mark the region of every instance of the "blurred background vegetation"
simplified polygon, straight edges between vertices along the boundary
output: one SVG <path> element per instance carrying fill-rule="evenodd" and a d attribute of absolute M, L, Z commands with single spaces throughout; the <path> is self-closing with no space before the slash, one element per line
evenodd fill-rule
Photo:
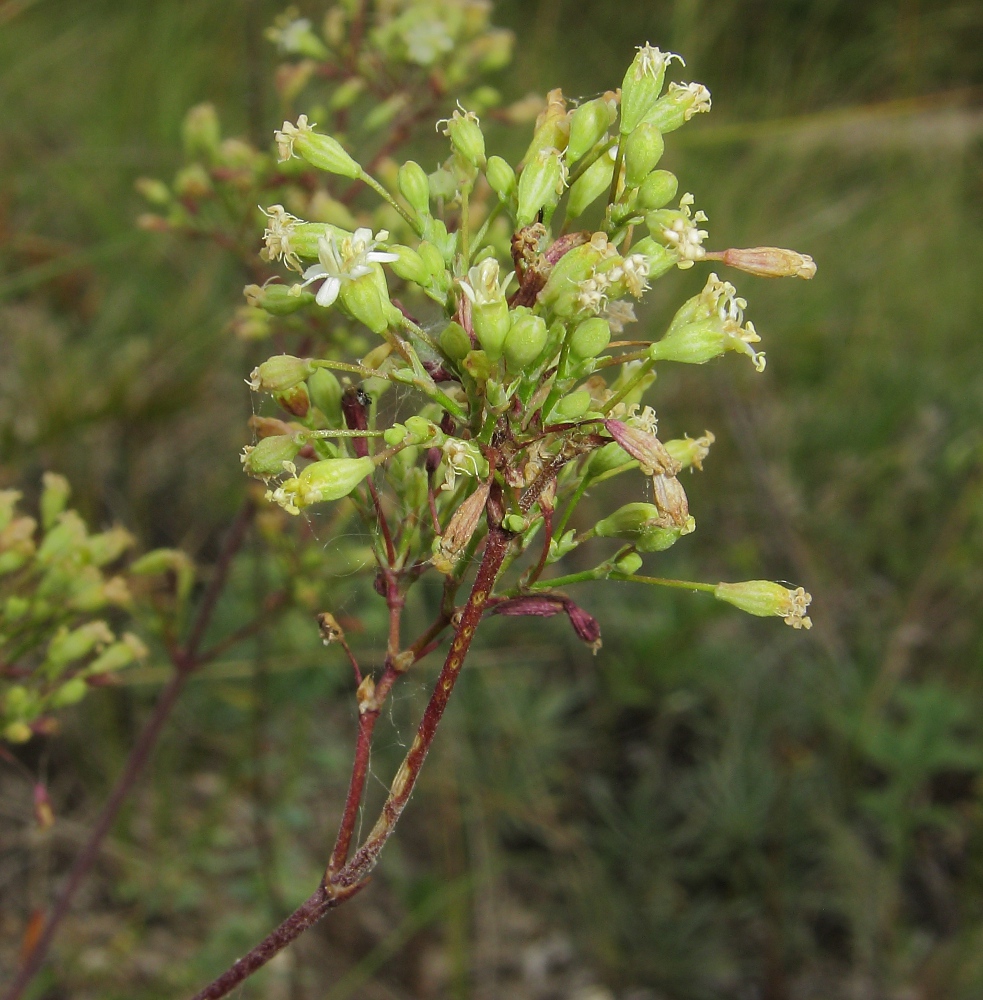
<path fill-rule="evenodd" d="M 519 35 L 515 63 L 494 81 L 508 100 L 560 85 L 568 96 L 589 97 L 618 84 L 635 46 L 647 41 L 686 55 L 687 75 L 712 89 L 714 112 L 672 137 L 666 162 L 710 216 L 711 246 L 786 245 L 814 255 L 820 272 L 811 284 L 738 280 L 770 356 L 765 376 L 733 362 L 662 375 L 651 397 L 669 437 L 710 428 L 718 437 L 703 474 L 686 483 L 701 530 L 662 558 L 665 574 L 700 579 L 787 578 L 813 592 L 815 629 L 805 636 L 695 597 L 612 584 L 577 594 L 604 625 L 605 646 L 595 660 L 556 624 L 491 623 L 456 696 L 412 807 L 371 888 L 239 991 L 242 998 L 575 998 L 579 1000 L 963 1000 L 983 996 L 983 358 L 979 314 L 983 227 L 983 7 L 970 1 L 656 0 L 643 4 L 506 1 L 493 17 Z M 35 492 L 43 469 L 69 476 L 78 506 L 95 525 L 123 522 L 146 547 L 177 544 L 207 565 L 246 488 L 237 460 L 250 410 L 243 375 L 269 352 L 228 333 L 245 275 L 216 248 L 137 231 L 137 176 L 169 176 L 180 162 L 180 123 L 189 105 L 213 100 L 229 134 L 267 136 L 278 121 L 270 80 L 275 58 L 261 31 L 281 9 L 272 0 L 1 1 L 0 18 L 0 484 Z M 298 610 L 194 680 L 35 987 L 35 998 L 181 997 L 220 969 L 310 891 L 321 871 L 347 779 L 354 715 L 345 664 L 320 646 L 310 614 Z M 46 905 L 105 796 L 168 669 L 162 660 L 89 697 L 57 736 L 19 750 L 20 768 L 0 760 L 0 969 L 11 970 L 30 912 Z M 276 574 L 258 547 L 240 560 L 214 629 L 227 631 L 260 605 Z M 398 698 L 372 766 L 380 794 L 426 695 L 431 665 Z M 381 608 L 366 584 L 350 582 L 327 557 L 338 606 L 364 650 L 376 646 Z M 646 302 L 652 332 L 703 282 L 696 269 L 664 278 Z M 28 773 L 47 781 L 58 821 L 47 832 L 36 828 Z"/>

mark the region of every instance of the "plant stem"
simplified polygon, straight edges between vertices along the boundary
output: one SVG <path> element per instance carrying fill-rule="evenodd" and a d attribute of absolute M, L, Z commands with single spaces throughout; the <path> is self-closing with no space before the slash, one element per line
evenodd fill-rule
<path fill-rule="evenodd" d="M 184 646 L 173 654 L 175 672 L 159 697 L 150 718 L 141 732 L 116 783 L 82 849 L 77 856 L 36 944 L 27 956 L 3 1000 L 20 1000 L 29 983 L 40 969 L 61 923 L 67 914 L 74 896 L 100 853 L 103 841 L 111 828 L 121 807 L 149 761 L 160 734 L 189 678 L 199 664 L 198 652 L 227 579 L 233 558 L 244 542 L 255 512 L 254 504 L 248 499 L 236 515 L 217 562 L 213 576 L 201 600 L 196 617 Z"/>
<path fill-rule="evenodd" d="M 609 574 L 609 579 L 625 582 L 634 582 L 657 586 L 713 593 L 716 588 L 715 584 L 702 582 L 686 581 L 664 578 L 624 574 L 615 571 Z"/>
<path fill-rule="evenodd" d="M 467 602 L 462 612 L 456 635 L 412 744 L 393 781 L 388 798 L 374 827 L 350 861 L 340 870 L 328 869 L 318 890 L 273 932 L 211 984 L 197 994 L 193 1000 L 216 1000 L 227 995 L 319 919 L 363 888 L 410 797 L 461 669 L 513 536 L 496 524 L 490 525 L 483 556 Z M 489 508 L 496 507 L 495 522 L 499 519 L 500 496 L 489 501 Z M 364 729 L 370 729 L 371 724 L 362 725 L 360 719 L 360 744 Z M 333 859 L 341 852 L 337 844 Z M 342 830 L 348 817 L 346 809 Z"/>

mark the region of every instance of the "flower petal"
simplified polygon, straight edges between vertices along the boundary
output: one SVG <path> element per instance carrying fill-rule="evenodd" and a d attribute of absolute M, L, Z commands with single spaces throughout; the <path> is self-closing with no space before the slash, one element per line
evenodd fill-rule
<path fill-rule="evenodd" d="M 329 307 L 334 303 L 338 296 L 341 286 L 341 279 L 329 275 L 321 286 L 316 296 L 316 300 L 317 304 L 323 307 Z"/>

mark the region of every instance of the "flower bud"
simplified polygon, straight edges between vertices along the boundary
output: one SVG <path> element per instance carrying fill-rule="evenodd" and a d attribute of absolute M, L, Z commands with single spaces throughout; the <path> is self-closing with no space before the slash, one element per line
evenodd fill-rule
<path fill-rule="evenodd" d="M 405 280 L 413 282 L 421 286 L 426 286 L 430 281 L 430 271 L 422 257 L 414 250 L 409 247 L 401 245 L 389 246 L 390 252 L 396 254 L 398 259 L 390 262 L 391 269 L 397 276 Z"/>
<path fill-rule="evenodd" d="M 49 530 L 55 523 L 58 517 L 65 509 L 71 490 L 68 481 L 64 476 L 50 472 L 45 472 L 42 477 L 43 489 L 40 501 L 41 522 L 44 529 Z"/>
<path fill-rule="evenodd" d="M 281 475 L 284 471 L 284 463 L 293 462 L 303 445 L 292 436 L 278 435 L 261 439 L 255 446 L 246 446 L 240 456 L 243 469 L 248 475 L 266 481 L 273 477 Z"/>
<path fill-rule="evenodd" d="M 464 500 L 455 512 L 443 533 L 434 540 L 432 561 L 437 571 L 447 575 L 452 573 L 465 548 L 477 529 L 481 516 L 484 512 L 490 490 L 489 483 L 481 483 L 469 497 Z"/>
<path fill-rule="evenodd" d="M 616 442 L 612 442 L 595 451 L 587 465 L 587 475 L 591 478 L 595 478 L 634 462 L 631 456 Z"/>
<path fill-rule="evenodd" d="M 575 218 L 582 214 L 597 198 L 609 191 L 614 171 L 614 162 L 608 154 L 602 154 L 571 186 L 567 206 L 567 217 Z"/>
<path fill-rule="evenodd" d="M 440 168 L 428 175 L 428 183 L 431 199 L 438 201 L 452 201 L 458 193 L 458 180 L 454 173 L 448 169 Z"/>
<path fill-rule="evenodd" d="M 452 361 L 461 361 L 472 349 L 471 341 L 467 333 L 461 325 L 453 321 L 440 333 L 440 346 Z"/>
<path fill-rule="evenodd" d="M 361 176 L 362 168 L 344 149 L 338 141 L 325 135 L 314 132 L 314 126 L 308 124 L 307 115 L 299 115 L 296 125 L 285 120 L 281 129 L 275 132 L 275 139 L 278 145 L 280 162 L 286 161 L 296 154 L 318 169 L 354 179 Z"/>
<path fill-rule="evenodd" d="M 319 366 L 306 381 L 311 401 L 317 409 L 321 411 L 331 427 L 340 427 L 342 423 L 341 403 L 342 387 L 336 376 L 329 370 Z"/>
<path fill-rule="evenodd" d="M 514 193 L 516 189 L 516 178 L 515 171 L 508 162 L 499 156 L 493 155 L 487 160 L 486 175 L 489 185 L 498 196 L 501 201 L 507 201 Z"/>
<path fill-rule="evenodd" d="M 609 323 L 601 317 L 593 317 L 582 322 L 578 325 L 571 336 L 569 347 L 570 356 L 577 361 L 581 361 L 597 357 L 607 348 L 611 338 L 611 332 Z"/>
<path fill-rule="evenodd" d="M 397 182 L 400 192 L 414 211 L 420 217 L 430 216 L 430 192 L 429 183 L 426 173 L 420 165 L 410 159 L 399 168 Z"/>
<path fill-rule="evenodd" d="M 604 421 L 605 427 L 618 444 L 633 458 L 639 462 L 641 470 L 647 475 L 659 475 L 667 473 L 671 476 L 678 472 L 678 467 L 660 440 L 652 433 L 619 420 L 610 419 Z"/>
<path fill-rule="evenodd" d="M 585 103 L 576 109 L 570 117 L 570 128 L 566 154 L 567 165 L 572 165 L 594 147 L 603 137 L 616 116 L 616 108 L 613 101 L 600 97 Z"/>
<path fill-rule="evenodd" d="M 267 492 L 267 499 L 277 503 L 290 514 L 298 514 L 299 510 L 312 504 L 340 499 L 348 495 L 374 470 L 375 464 L 370 457 L 352 459 L 346 458 L 328 459 L 312 463 L 301 472 L 285 481 L 276 489 Z"/>
<path fill-rule="evenodd" d="M 115 637 L 105 621 L 95 620 L 84 624 L 70 631 L 63 627 L 49 642 L 45 659 L 45 671 L 49 677 L 55 678 L 71 663 L 82 658 L 114 641 Z"/>
<path fill-rule="evenodd" d="M 578 246 L 564 254 L 551 270 L 545 286 L 538 295 L 538 302 L 547 307 L 554 308 L 559 300 L 582 282 L 589 278 L 596 267 L 602 262 L 609 247 L 602 233 L 597 235 L 591 242 Z"/>
<path fill-rule="evenodd" d="M 614 571 L 627 575 L 633 575 L 642 567 L 643 561 L 640 555 L 636 552 L 627 552 L 615 561 L 614 566 Z"/>
<path fill-rule="evenodd" d="M 193 163 L 178 171 L 175 177 L 174 184 L 175 193 L 182 199 L 192 202 L 206 197 L 212 193 L 213 189 L 212 181 L 207 171 L 199 163 Z"/>
<path fill-rule="evenodd" d="M 720 583 L 714 588 L 714 596 L 750 614 L 761 617 L 775 616 L 782 617 L 787 625 L 797 629 L 812 627 L 811 619 L 804 614 L 813 598 L 800 587 L 792 590 L 771 581 L 758 580 L 732 584 Z"/>
<path fill-rule="evenodd" d="M 296 293 L 291 291 L 291 286 L 272 282 L 263 286 L 253 284 L 245 286 L 243 292 L 249 305 L 254 308 L 260 308 L 274 316 L 287 316 L 315 302 L 315 296 L 309 292 L 303 291 Z"/>
<path fill-rule="evenodd" d="M 503 299 L 472 305 L 472 326 L 481 347 L 493 363 L 502 356 L 505 341 L 511 327 L 511 319 L 507 302 Z"/>
<path fill-rule="evenodd" d="M 732 249 L 709 255 L 713 259 L 717 259 L 730 266 L 754 275 L 772 278 L 793 276 L 809 280 L 815 275 L 817 268 L 812 257 L 795 251 L 772 247 L 757 247 L 744 249 Z"/>
<path fill-rule="evenodd" d="M 126 633 L 121 640 L 110 645 L 101 653 L 86 667 L 84 672 L 86 676 L 111 673 L 119 670 L 138 660 L 143 659 L 148 655 L 148 650 L 142 641 L 136 636 L 131 633 Z"/>
<path fill-rule="evenodd" d="M 554 207 L 566 184 L 565 169 L 559 152 L 554 148 L 546 148 L 539 151 L 533 160 L 527 163 L 518 179 L 518 199 L 517 224 L 520 228 L 533 224 L 541 210 Z"/>
<path fill-rule="evenodd" d="M 302 359 L 288 355 L 278 355 L 267 360 L 252 371 L 248 384 L 253 391 L 281 392 L 302 382 L 314 372 L 315 368 L 310 359 Z"/>
<path fill-rule="evenodd" d="M 654 504 L 637 502 L 624 505 L 613 513 L 595 524 L 593 533 L 599 537 L 612 537 L 628 539 L 634 539 L 647 527 L 653 522 L 659 520 L 661 514 Z"/>
<path fill-rule="evenodd" d="M 669 87 L 667 94 L 656 102 L 645 118 L 646 123 L 653 125 L 663 134 L 676 130 L 698 113 L 711 111 L 711 96 L 709 90 L 700 83 L 692 83 L 684 85 L 672 83 Z"/>
<path fill-rule="evenodd" d="M 410 443 L 415 445 L 426 444 L 438 447 L 442 446 L 447 437 L 434 422 L 421 415 L 413 415 L 406 419 L 405 424 Z"/>
<path fill-rule="evenodd" d="M 70 679 L 51 694 L 50 703 L 53 708 L 63 708 L 77 703 L 85 697 L 88 687 L 84 679 L 80 677 L 75 677 Z"/>
<path fill-rule="evenodd" d="M 439 249 L 431 242 L 424 240 L 417 246 L 417 251 L 423 260 L 431 277 L 436 279 L 444 276 L 446 269 L 445 261 Z"/>
<path fill-rule="evenodd" d="M 536 120 L 533 138 L 523 157 L 523 161 L 527 166 L 541 153 L 546 150 L 562 151 L 566 148 L 569 134 L 569 118 L 564 97 L 561 89 L 557 88 L 547 94 L 547 105 L 539 114 Z"/>
<path fill-rule="evenodd" d="M 622 85 L 620 130 L 623 135 L 628 135 L 643 121 L 656 105 L 662 90 L 667 66 L 674 59 L 684 64 L 681 57 L 673 53 L 663 53 L 656 47 L 647 44 L 638 48 L 638 53 L 625 75 Z"/>
<path fill-rule="evenodd" d="M 406 108 L 410 101 L 410 96 L 405 92 L 397 92 L 378 104 L 370 111 L 365 116 L 361 123 L 362 129 L 368 133 L 375 132 L 391 124 L 396 117 Z"/>
<path fill-rule="evenodd" d="M 548 337 L 548 329 L 545 320 L 523 307 L 513 310 L 511 326 L 505 338 L 503 351 L 507 368 L 510 372 L 518 373 L 533 364 L 543 351 Z"/>
<path fill-rule="evenodd" d="M 571 393 L 559 400 L 547 417 L 547 423 L 554 423 L 575 420 L 582 416 L 589 410 L 592 403 L 592 398 L 590 392 L 586 390 L 580 390 Z"/>
<path fill-rule="evenodd" d="M 670 440 L 665 443 L 666 450 L 681 469 L 691 467 L 702 471 L 702 463 L 708 454 L 716 436 L 707 430 L 704 435 L 696 439 L 688 438 Z"/>
<path fill-rule="evenodd" d="M 214 106 L 210 103 L 203 103 L 193 107 L 186 113 L 182 126 L 182 138 L 185 155 L 190 159 L 202 159 L 209 163 L 217 155 L 221 139 L 219 120 Z"/>
<path fill-rule="evenodd" d="M 385 301 L 380 293 L 379 285 L 374 275 L 370 273 L 351 281 L 347 281 L 342 285 L 339 295 L 339 301 L 351 317 L 364 324 L 374 333 L 380 335 L 389 328 L 392 317 L 392 308 L 387 296 Z"/>
<path fill-rule="evenodd" d="M 486 163 L 484 138 L 477 115 L 469 111 L 463 113 L 456 109 L 449 119 L 442 121 L 446 126 L 441 132 L 450 138 L 452 147 L 464 160 L 476 169 L 483 169 Z M 438 122 L 438 129 L 442 122 Z"/>
<path fill-rule="evenodd" d="M 634 545 L 638 552 L 646 553 L 661 552 L 666 550 L 676 543 L 679 538 L 695 531 L 695 519 L 688 515 L 681 525 L 675 525 L 663 526 L 653 525 L 642 531 L 634 541 Z"/>
<path fill-rule="evenodd" d="M 662 135 L 653 125 L 642 123 L 623 140 L 624 148 L 625 184 L 629 189 L 640 186 L 657 164 L 663 155 L 665 146 Z"/>
<path fill-rule="evenodd" d="M 661 209 L 675 199 L 678 188 L 678 181 L 674 174 L 666 170 L 655 170 L 642 181 L 637 198 L 637 204 L 639 208 L 648 211 Z"/>
<path fill-rule="evenodd" d="M 154 178 L 140 177 L 134 183 L 135 189 L 146 201 L 153 205 L 162 206 L 168 205 L 172 199 L 170 190 L 164 182 Z"/>
<path fill-rule="evenodd" d="M 355 76 L 346 80 L 338 86 L 332 94 L 329 103 L 330 108 L 335 111 L 343 110 L 351 106 L 365 90 L 368 82 L 362 77 Z"/>

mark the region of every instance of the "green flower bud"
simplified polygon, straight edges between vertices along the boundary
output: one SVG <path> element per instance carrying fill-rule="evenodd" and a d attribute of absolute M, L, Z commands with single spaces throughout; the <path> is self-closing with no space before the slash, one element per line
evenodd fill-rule
<path fill-rule="evenodd" d="M 430 280 L 430 271 L 427 265 L 419 253 L 407 246 L 395 245 L 388 248 L 390 252 L 398 255 L 398 259 L 389 263 L 392 270 L 398 277 L 413 282 L 421 286 L 426 286 Z"/>
<path fill-rule="evenodd" d="M 594 527 L 594 533 L 599 537 L 613 537 L 631 539 L 636 537 L 655 520 L 659 519 L 660 513 L 657 507 L 652 504 L 639 502 L 625 505 L 597 523 Z"/>
<path fill-rule="evenodd" d="M 611 442 L 594 452 L 587 466 L 587 475 L 591 478 L 595 478 L 619 468 L 626 466 L 635 461 L 617 442 Z"/>
<path fill-rule="evenodd" d="M 653 125 L 642 123 L 624 139 L 625 185 L 630 188 L 638 187 L 655 167 L 663 155 L 665 146 L 661 133 Z"/>
<path fill-rule="evenodd" d="M 571 185 L 566 214 L 571 218 L 578 217 L 599 197 L 610 190 L 614 169 L 614 162 L 608 154 L 603 154 Z"/>
<path fill-rule="evenodd" d="M 449 170 L 441 168 L 428 175 L 428 182 L 431 198 L 436 201 L 451 201 L 456 197 L 458 189 L 458 178 Z"/>
<path fill-rule="evenodd" d="M 318 367 L 309 378 L 307 382 L 308 391 L 312 403 L 324 415 L 330 427 L 340 427 L 342 423 L 342 414 L 341 407 L 342 387 L 336 376 L 328 368 Z"/>
<path fill-rule="evenodd" d="M 120 555 L 135 543 L 134 537 L 122 527 L 117 526 L 106 531 L 89 536 L 85 545 L 85 550 L 91 564 L 98 567 L 107 565 L 118 559 Z"/>
<path fill-rule="evenodd" d="M 50 529 L 55 523 L 58 517 L 65 509 L 71 490 L 67 479 L 63 476 L 50 472 L 45 472 L 42 477 L 43 489 L 40 501 L 41 522 L 45 530 Z"/>
<path fill-rule="evenodd" d="M 45 671 L 51 677 L 55 677 L 70 663 L 82 658 L 114 641 L 114 636 L 105 621 L 96 620 L 80 626 L 70 631 L 63 627 L 49 642 L 45 659 Z"/>
<path fill-rule="evenodd" d="M 330 98 L 329 105 L 332 110 L 343 110 L 351 106 L 365 90 L 367 83 L 363 77 L 351 77 L 337 87 Z"/>
<path fill-rule="evenodd" d="M 200 164 L 194 163 L 183 168 L 175 175 L 174 186 L 175 193 L 182 199 L 193 201 L 207 197 L 213 192 L 213 186 L 212 181 L 206 170 Z"/>
<path fill-rule="evenodd" d="M 307 115 L 299 115 L 296 125 L 285 120 L 281 129 L 275 132 L 275 139 L 277 143 L 281 162 L 288 160 L 296 153 L 313 166 L 331 173 L 355 179 L 361 176 L 362 168 L 344 149 L 338 141 L 328 136 L 314 132 L 314 126 L 308 124 Z"/>
<path fill-rule="evenodd" d="M 547 105 L 536 118 L 533 138 L 522 159 L 527 166 L 535 160 L 539 154 L 547 150 L 562 151 L 566 148 L 569 134 L 570 121 L 566 106 L 566 102 L 560 89 L 555 89 L 547 94 Z"/>
<path fill-rule="evenodd" d="M 123 668 L 138 660 L 145 658 L 148 654 L 147 648 L 139 638 L 131 633 L 125 633 L 122 640 L 109 646 L 86 667 L 85 672 L 86 676 L 109 673 Z"/>
<path fill-rule="evenodd" d="M 272 315 L 279 316 L 289 315 L 315 302 L 315 297 L 311 292 L 302 291 L 298 294 L 291 291 L 291 286 L 272 282 L 263 286 L 252 284 L 245 287 L 243 291 L 249 306 L 263 309 Z"/>
<path fill-rule="evenodd" d="M 502 519 L 502 525 L 506 530 L 516 534 L 521 534 L 527 530 L 529 526 L 528 520 L 521 515 L 509 513 Z"/>
<path fill-rule="evenodd" d="M 571 337 L 569 345 L 569 353 L 574 360 L 581 361 L 597 357 L 607 348 L 611 338 L 611 332 L 609 323 L 601 317 L 594 317 L 581 322 L 576 328 Z"/>
<path fill-rule="evenodd" d="M 683 439 L 675 439 L 665 442 L 665 448 L 680 468 L 692 467 L 702 471 L 702 463 L 715 439 L 714 435 L 707 430 L 704 435 L 696 439 L 691 439 L 687 437 Z"/>
<path fill-rule="evenodd" d="M 203 159 L 207 162 L 213 161 L 218 152 L 221 139 L 219 120 L 214 106 L 210 103 L 203 103 L 193 107 L 186 113 L 182 126 L 182 138 L 185 155 L 190 159 Z"/>
<path fill-rule="evenodd" d="M 511 326 L 505 338 L 503 351 L 507 368 L 510 372 L 519 373 L 532 364 L 540 355 L 545 347 L 548 336 L 548 329 L 545 320 L 535 315 L 528 308 L 520 307 L 513 310 Z"/>
<path fill-rule="evenodd" d="M 631 249 L 631 255 L 641 254 L 646 258 L 647 266 L 647 278 L 651 280 L 659 278 L 671 269 L 678 261 L 678 257 L 672 252 L 651 237 L 645 237 L 634 244 Z"/>
<path fill-rule="evenodd" d="M 534 159 L 525 166 L 518 180 L 518 199 L 517 226 L 522 227 L 530 225 L 536 218 L 541 209 L 554 207 L 566 184 L 566 169 L 557 150 L 552 148 L 546 148 L 537 153 Z"/>
<path fill-rule="evenodd" d="M 416 445 L 425 444 L 436 447 L 442 446 L 446 437 L 437 425 L 432 421 L 421 415 L 415 415 L 407 418 L 405 425 L 411 443 Z"/>
<path fill-rule="evenodd" d="M 279 355 L 267 360 L 252 371 L 249 384 L 252 391 L 282 392 L 302 382 L 316 370 L 310 359 L 302 359 L 288 355 Z"/>
<path fill-rule="evenodd" d="M 797 629 L 812 627 L 811 619 L 805 614 L 812 597 L 800 587 L 792 590 L 771 581 L 759 580 L 733 584 L 721 583 L 714 588 L 714 596 L 750 614 L 761 617 L 775 616 L 782 617 L 787 625 Z"/>
<path fill-rule="evenodd" d="M 464 359 L 472 349 L 472 345 L 469 336 L 462 326 L 456 322 L 452 322 L 440 333 L 440 343 L 441 347 L 450 359 L 458 362 Z"/>
<path fill-rule="evenodd" d="M 607 247 L 604 239 L 604 247 L 596 245 L 594 241 L 581 245 L 563 255 L 550 272 L 546 284 L 539 294 L 538 301 L 548 308 L 553 308 L 563 295 L 591 276 L 594 269 L 604 258 L 603 250 Z"/>
<path fill-rule="evenodd" d="M 622 85 L 620 132 L 624 135 L 631 133 L 646 117 L 657 103 L 662 90 L 667 66 L 673 60 L 684 62 L 681 57 L 673 53 L 663 53 L 657 48 L 647 44 L 638 48 L 638 53 L 625 75 Z"/>
<path fill-rule="evenodd" d="M 483 169 L 486 163 L 484 138 L 477 115 L 470 111 L 466 112 L 455 110 L 450 118 L 442 121 L 447 126 L 442 130 L 444 135 L 449 136 L 453 148 L 464 160 L 476 169 Z"/>
<path fill-rule="evenodd" d="M 575 420 L 584 415 L 591 408 L 592 400 L 590 392 L 586 390 L 580 390 L 569 394 L 558 401 L 547 418 L 547 423 L 555 423 Z"/>
<path fill-rule="evenodd" d="M 9 742 L 14 743 L 25 743 L 31 739 L 33 732 L 29 725 L 22 721 L 16 721 L 7 725 L 3 731 L 4 738 Z"/>
<path fill-rule="evenodd" d="M 640 555 L 635 552 L 628 552 L 615 561 L 614 566 L 615 571 L 627 575 L 633 575 L 642 567 L 643 561 Z"/>
<path fill-rule="evenodd" d="M 67 707 L 82 700 L 87 692 L 87 685 L 82 677 L 77 677 L 69 680 L 53 693 L 49 703 L 55 708 Z"/>
<path fill-rule="evenodd" d="M 506 338 L 510 330 L 511 322 L 507 301 L 503 299 L 476 304 L 472 308 L 472 326 L 482 349 L 493 363 L 501 358 Z"/>
<path fill-rule="evenodd" d="M 406 428 L 404 424 L 397 423 L 388 428 L 384 432 L 383 439 L 388 447 L 394 447 L 402 443 L 406 436 Z"/>
<path fill-rule="evenodd" d="M 409 105 L 410 97 L 406 92 L 397 92 L 375 107 L 366 115 L 361 124 L 365 132 L 371 133 L 391 124 L 394 119 Z"/>
<path fill-rule="evenodd" d="M 601 140 L 616 117 L 616 107 L 613 101 L 600 97 L 585 103 L 576 109 L 570 117 L 570 128 L 566 154 L 566 163 L 571 166 L 593 148 L 595 144 Z"/>
<path fill-rule="evenodd" d="M 665 551 L 673 545 L 683 536 L 695 531 L 695 520 L 692 516 L 688 516 L 682 525 L 652 526 L 640 533 L 634 543 L 635 547 L 639 552 L 648 553 Z"/>
<path fill-rule="evenodd" d="M 423 260 L 431 277 L 436 279 L 445 277 L 446 267 L 446 263 L 439 249 L 431 242 L 424 240 L 417 246 L 417 251 Z"/>
<path fill-rule="evenodd" d="M 488 160 L 486 170 L 486 177 L 492 189 L 498 196 L 501 201 L 508 201 L 516 190 L 516 177 L 515 172 L 509 163 L 501 157 L 493 155 Z"/>
<path fill-rule="evenodd" d="M 285 463 L 293 462 L 303 445 L 292 435 L 276 435 L 261 439 L 255 446 L 246 446 L 240 456 L 243 469 L 248 475 L 266 481 L 276 476 L 283 474 Z"/>
<path fill-rule="evenodd" d="M 403 164 L 399 169 L 397 182 L 400 192 L 418 216 L 425 217 L 430 215 L 430 190 L 427 174 L 419 164 L 411 160 Z"/>
<path fill-rule="evenodd" d="M 389 328 L 392 318 L 392 307 L 386 294 L 385 300 L 380 292 L 378 280 L 370 273 L 351 281 L 344 282 L 339 293 L 339 301 L 351 317 L 364 324 L 374 333 L 380 335 Z"/>
<path fill-rule="evenodd" d="M 637 204 L 639 208 L 648 211 L 660 209 L 667 205 L 674 200 L 678 189 L 678 181 L 675 175 L 666 170 L 655 170 L 642 181 L 637 198 Z"/>
<path fill-rule="evenodd" d="M 267 492 L 267 499 L 277 503 L 290 514 L 298 514 L 301 509 L 316 503 L 332 501 L 348 496 L 374 469 L 375 464 L 370 457 L 353 459 L 343 458 L 321 460 L 306 467 L 298 476 L 294 476 L 285 481 L 276 489 Z"/>
<path fill-rule="evenodd" d="M 171 191 L 166 184 L 158 179 L 142 177 L 133 182 L 136 190 L 146 201 L 153 205 L 162 206 L 168 205 L 172 199 Z"/>
<path fill-rule="evenodd" d="M 691 83 L 686 85 L 670 84 L 667 94 L 656 102 L 645 117 L 646 122 L 653 125 L 663 134 L 676 130 L 698 113 L 711 111 L 711 96 L 706 87 L 698 83 Z"/>

